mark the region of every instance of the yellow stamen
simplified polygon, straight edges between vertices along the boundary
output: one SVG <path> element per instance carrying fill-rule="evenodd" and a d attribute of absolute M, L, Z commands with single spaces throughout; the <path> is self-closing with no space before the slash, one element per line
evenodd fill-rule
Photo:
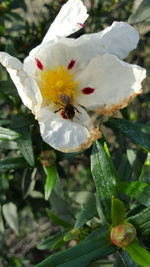
<path fill-rule="evenodd" d="M 67 67 L 62 66 L 58 66 L 51 70 L 52 69 L 48 69 L 41 72 L 40 77 L 40 81 L 39 85 L 42 95 L 44 102 L 47 105 L 53 102 L 54 103 L 59 105 L 60 104 L 61 104 L 60 96 L 61 94 L 65 94 L 69 96 L 73 101 L 75 97 L 75 90 L 77 86 L 78 82 L 74 80 L 74 74 L 70 73 L 70 72 L 67 68 Z"/>

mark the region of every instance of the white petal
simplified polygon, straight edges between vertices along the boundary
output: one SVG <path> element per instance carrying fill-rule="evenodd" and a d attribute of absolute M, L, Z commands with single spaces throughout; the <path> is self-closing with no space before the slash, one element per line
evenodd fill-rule
<path fill-rule="evenodd" d="M 35 63 L 35 57 L 39 58 L 45 67 L 52 67 L 60 64 L 65 65 L 69 63 L 73 58 L 77 63 L 82 64 L 82 62 L 87 62 L 94 57 L 107 53 L 115 55 L 121 59 L 127 57 L 128 53 L 136 47 L 139 40 L 139 36 L 137 31 L 133 27 L 128 24 L 124 22 L 114 22 L 111 26 L 102 31 L 98 33 L 92 34 L 86 34 L 77 39 L 66 38 L 62 38 L 54 41 L 54 40 L 47 43 L 43 43 L 35 48 L 31 51 L 29 57 L 25 61 L 25 70 L 31 73 L 36 70 Z"/>
<path fill-rule="evenodd" d="M 70 0 L 65 4 L 64 4 L 53 23 L 51 25 L 43 40 L 43 42 L 45 42 L 58 38 L 62 37 L 67 36 L 77 31 L 81 28 L 81 25 L 79 24 L 83 24 L 88 17 L 87 10 L 85 6 L 83 4 L 81 0 Z"/>
<path fill-rule="evenodd" d="M 131 26 L 127 23 L 123 22 L 113 22 L 113 24 L 102 31 L 98 33 L 90 34 L 86 34 L 77 39 L 76 40 L 74 44 L 70 44 L 74 46 L 78 46 L 78 52 L 81 56 L 83 61 L 90 59 L 95 56 L 106 53 L 113 54 L 122 59 L 126 58 L 128 56 L 129 52 L 136 48 L 137 44 L 139 40 L 139 35 L 137 31 Z"/>
<path fill-rule="evenodd" d="M 7 70 L 9 72 L 10 76 L 14 83 L 22 100 L 24 104 L 25 105 L 35 113 L 39 105 L 40 106 L 42 102 L 42 99 L 41 94 L 37 85 L 35 81 L 27 75 L 27 73 L 23 70 L 23 66 L 22 64 L 17 58 L 13 57 L 7 53 L 3 52 L 0 52 L 0 62 Z"/>
<path fill-rule="evenodd" d="M 94 140 L 100 137 L 100 132 L 96 129 L 89 129 L 86 127 L 82 125 L 80 121 L 76 122 L 73 122 L 69 120 L 63 119 L 57 114 L 53 113 L 48 107 L 45 107 L 40 110 L 40 112 L 37 116 L 40 125 L 40 129 L 43 140 L 51 146 L 60 151 L 65 152 L 73 152 L 82 150 L 87 148 L 91 145 Z M 88 116 L 89 115 L 85 115 L 85 111 L 83 115 L 82 116 L 82 120 L 84 115 L 87 120 Z M 89 121 L 88 124 L 90 124 Z"/>
<path fill-rule="evenodd" d="M 105 54 L 105 55 L 97 57 L 92 59 L 88 65 L 79 73 L 77 73 L 76 78 L 79 82 L 80 86 L 80 93 L 78 96 L 77 102 L 81 105 L 93 110 L 99 110 L 99 112 L 104 113 L 110 114 L 116 110 L 125 107 L 132 98 L 141 93 L 141 84 L 142 80 L 146 77 L 146 70 L 136 65 L 132 65 L 127 63 L 120 60 L 114 55 Z M 81 88 L 85 88 L 86 87 L 90 87 L 95 89 L 94 93 L 86 95 L 81 92 Z"/>

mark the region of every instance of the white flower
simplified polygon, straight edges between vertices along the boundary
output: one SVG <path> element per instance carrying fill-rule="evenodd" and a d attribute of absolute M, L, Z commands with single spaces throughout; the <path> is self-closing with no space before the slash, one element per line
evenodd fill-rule
<path fill-rule="evenodd" d="M 94 140 L 100 137 L 100 132 L 94 126 L 86 110 L 93 110 L 105 114 L 110 114 L 116 110 L 124 107 L 137 95 L 141 93 L 141 83 L 146 75 L 146 70 L 136 65 L 131 65 L 121 60 L 127 57 L 128 53 L 136 47 L 139 39 L 139 35 L 135 29 L 126 23 L 122 22 L 114 22 L 111 26 L 100 32 L 93 34 L 86 34 L 77 39 L 73 39 L 65 37 L 79 30 L 88 16 L 86 8 L 80 0 L 69 0 L 62 8 L 55 20 L 50 27 L 41 44 L 32 50 L 29 55 L 25 60 L 23 64 L 17 59 L 4 52 L 0 52 L 0 62 L 5 66 L 17 88 L 19 94 L 23 102 L 35 115 L 39 122 L 41 134 L 44 141 L 56 149 L 65 152 L 70 152 L 82 150 L 90 146 Z"/>

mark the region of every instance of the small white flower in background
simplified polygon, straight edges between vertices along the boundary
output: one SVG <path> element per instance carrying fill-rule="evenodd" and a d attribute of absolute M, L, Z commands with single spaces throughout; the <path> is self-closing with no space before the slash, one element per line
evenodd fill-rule
<path fill-rule="evenodd" d="M 111 114 L 115 111 L 124 107 L 137 95 L 141 93 L 141 83 L 146 75 L 146 70 L 136 65 L 132 65 L 122 61 L 132 49 L 136 48 L 139 38 L 137 31 L 125 22 L 114 22 L 111 26 L 100 32 L 93 34 L 86 34 L 77 39 L 65 38 L 69 35 L 77 31 L 84 26 L 83 24 L 88 17 L 86 8 L 80 0 L 69 0 L 61 9 L 57 17 L 50 27 L 41 44 L 32 50 L 27 58 L 26 57 L 23 64 L 16 58 L 4 52 L 0 52 L 0 62 L 5 66 L 17 88 L 19 94 L 24 104 L 34 113 L 36 118 L 39 122 L 41 134 L 44 141 L 56 149 L 65 152 L 70 152 L 77 151 L 88 148 L 101 134 L 98 129 L 94 128 L 93 124 L 86 110 L 93 110 L 103 114 Z"/>

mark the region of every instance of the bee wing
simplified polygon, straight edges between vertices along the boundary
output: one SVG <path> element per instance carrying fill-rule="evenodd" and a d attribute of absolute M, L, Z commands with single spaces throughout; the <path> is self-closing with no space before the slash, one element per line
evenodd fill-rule
<path fill-rule="evenodd" d="M 59 98 L 61 99 L 59 100 L 65 104 L 67 104 L 71 103 L 71 99 L 70 96 L 69 96 L 65 94 L 61 94 Z"/>

